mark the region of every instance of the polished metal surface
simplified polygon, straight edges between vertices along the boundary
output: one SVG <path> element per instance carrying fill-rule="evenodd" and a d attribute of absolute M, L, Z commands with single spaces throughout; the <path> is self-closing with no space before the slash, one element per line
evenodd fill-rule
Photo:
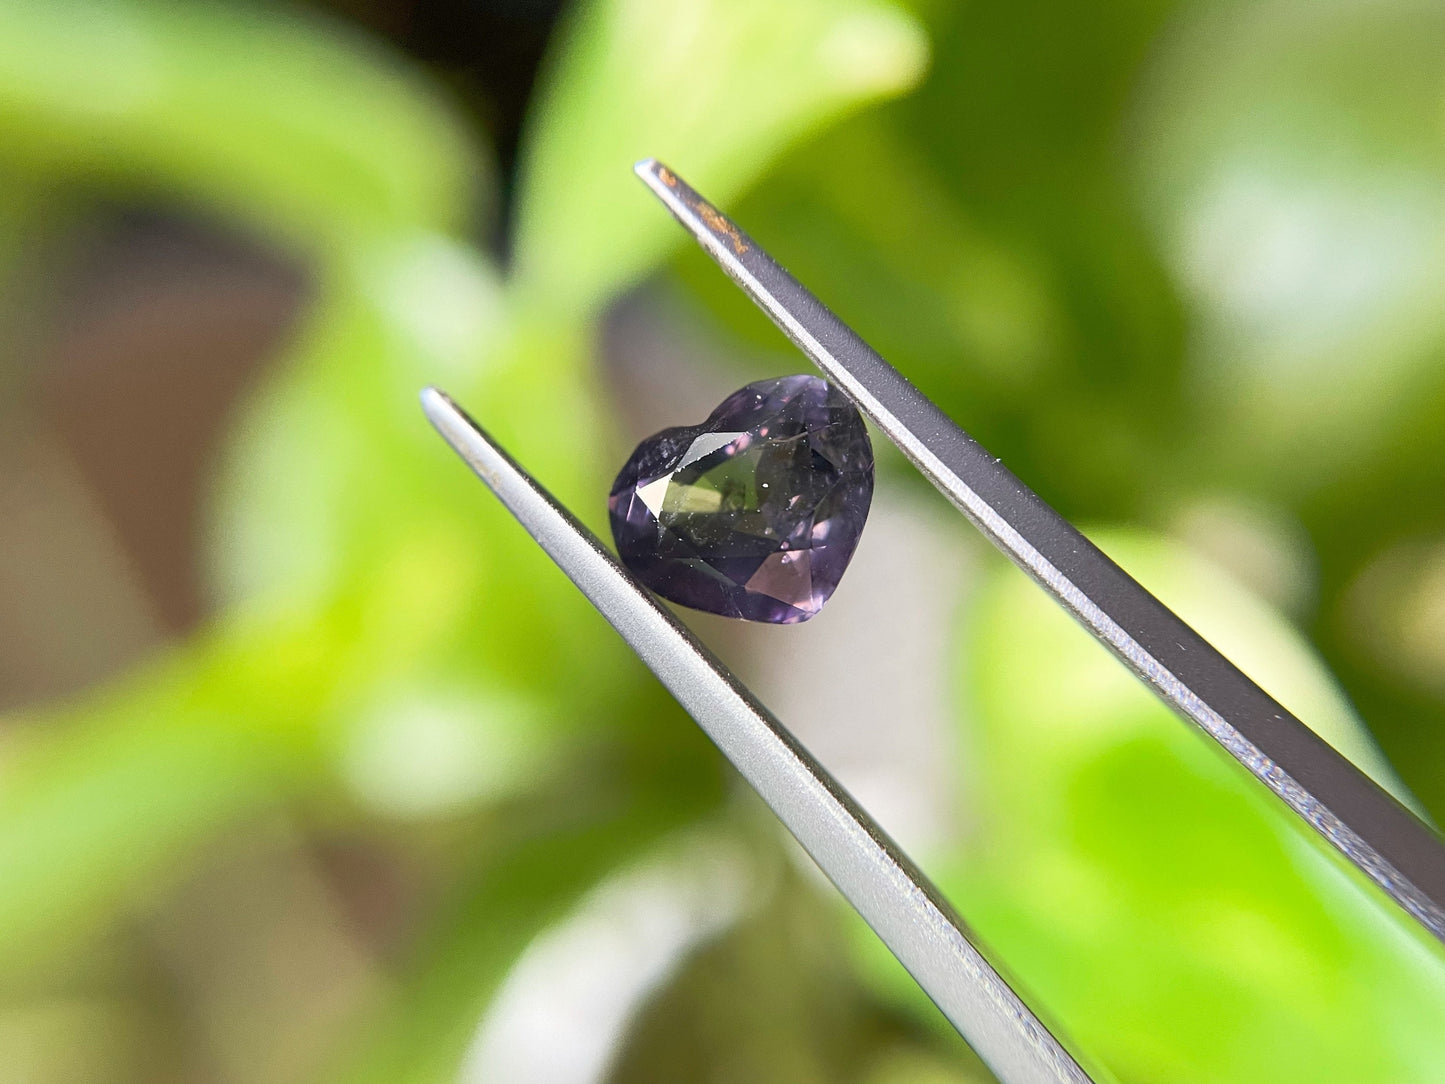
<path fill-rule="evenodd" d="M 752 786 L 1004 1084 L 1106 1081 L 1097 1068 L 1090 1075 L 1021 999 L 940 894 L 871 819 L 767 710 L 663 607 L 642 588 L 597 539 L 527 475 L 501 448 L 443 393 L 428 388 L 421 400 L 432 424 L 609 621 Z"/>
<path fill-rule="evenodd" d="M 847 391 L 863 411 L 990 540 L 1048 592 L 1185 719 L 1198 726 L 1433 935 L 1445 942 L 1445 846 L 1438 835 L 1271 697 L 1076 530 L 959 427 L 739 229 L 662 164 L 647 159 L 635 171 L 716 261 L 832 381 Z"/>

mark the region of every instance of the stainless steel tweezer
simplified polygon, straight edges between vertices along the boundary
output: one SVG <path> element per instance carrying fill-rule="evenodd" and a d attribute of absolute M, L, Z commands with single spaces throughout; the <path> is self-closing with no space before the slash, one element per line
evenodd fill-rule
<path fill-rule="evenodd" d="M 1207 734 L 1416 921 L 1445 942 L 1445 845 L 1438 835 L 1256 685 L 991 456 L 729 220 L 662 164 L 647 159 L 635 171 L 717 262 L 798 346 L 977 527 L 1180 715 Z M 421 397 L 430 421 L 619 632 L 760 795 L 1004 1084 L 1109 1079 L 1064 1044 L 1008 983 L 1001 968 L 938 892 L 872 820 L 746 688 L 621 566 L 604 547 L 443 393 L 429 388 Z"/>

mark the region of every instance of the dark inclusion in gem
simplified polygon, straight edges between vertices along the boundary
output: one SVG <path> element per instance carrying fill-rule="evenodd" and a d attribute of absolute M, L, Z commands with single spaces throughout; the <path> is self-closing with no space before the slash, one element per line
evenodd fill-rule
<path fill-rule="evenodd" d="M 726 616 L 775 623 L 799 623 L 817 614 L 837 586 L 855 550 L 869 510 L 875 477 L 871 444 L 860 413 L 840 391 L 816 376 L 793 376 L 753 383 L 730 396 L 699 426 L 666 429 L 640 444 L 615 480 L 609 502 L 612 531 L 622 561 L 651 591 L 678 604 Z"/>

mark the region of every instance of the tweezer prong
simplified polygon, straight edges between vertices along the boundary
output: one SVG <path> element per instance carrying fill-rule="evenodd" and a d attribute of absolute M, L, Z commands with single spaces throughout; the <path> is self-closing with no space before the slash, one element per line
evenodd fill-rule
<path fill-rule="evenodd" d="M 977 527 L 1180 715 L 1203 730 L 1380 889 L 1437 938 L 1445 942 L 1445 845 L 1436 833 L 1289 712 L 1112 561 L 969 436 L 744 233 L 665 166 L 651 159 L 636 164 L 637 174 L 714 259 L 828 377 L 850 394 L 860 408 Z"/>
<path fill-rule="evenodd" d="M 1096 1070 L 1092 1078 L 1017 994 L 938 891 L 858 805 L 732 674 L 618 564 L 605 547 L 442 392 L 427 388 L 421 404 L 432 424 L 614 627 L 738 770 L 925 990 L 1003 1084 L 1084 1084 L 1106 1080 Z"/>

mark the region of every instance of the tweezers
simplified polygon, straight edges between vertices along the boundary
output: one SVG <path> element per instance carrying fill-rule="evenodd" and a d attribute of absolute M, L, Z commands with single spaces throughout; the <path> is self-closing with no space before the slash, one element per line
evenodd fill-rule
<path fill-rule="evenodd" d="M 1445 841 L 1245 675 L 989 454 L 734 224 L 661 163 L 645 159 L 635 172 L 731 278 L 985 536 L 1105 645 L 1164 702 L 1206 734 L 1361 873 L 1360 889 L 1381 892 L 1438 939 L 1445 942 Z M 445 394 L 431 387 L 421 397 L 431 423 L 610 622 L 769 806 L 1003 1084 L 1107 1081 L 1107 1072 L 1093 1065 L 1017 993 L 1005 970 L 922 873 L 762 704 L 566 510 Z"/>

